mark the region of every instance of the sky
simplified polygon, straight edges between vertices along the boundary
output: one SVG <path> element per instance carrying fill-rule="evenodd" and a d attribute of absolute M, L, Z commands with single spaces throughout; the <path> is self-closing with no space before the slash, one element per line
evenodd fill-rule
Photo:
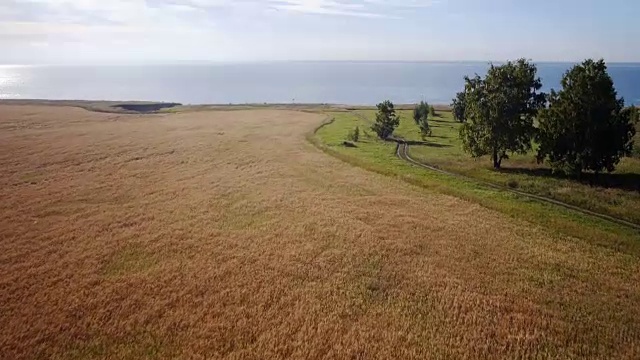
<path fill-rule="evenodd" d="M 577 61 L 587 58 L 603 58 L 610 62 L 640 62 L 640 25 L 640 1 L 631 0 L 346 0 L 0 0 L 0 64 L 154 63 L 211 62 L 249 62 L 295 60 L 378 61 L 499 61 L 523 57 L 537 61 Z"/>

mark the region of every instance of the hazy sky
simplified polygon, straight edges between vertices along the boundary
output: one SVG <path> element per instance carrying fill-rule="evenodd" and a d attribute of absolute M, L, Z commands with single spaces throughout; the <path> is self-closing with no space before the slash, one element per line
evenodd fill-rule
<path fill-rule="evenodd" d="M 640 61 L 640 1 L 634 0 L 355 0 L 0 0 L 0 63 L 77 63 L 211 61 L 328 60 L 500 60 L 524 57 L 539 61 L 580 60 L 587 57 L 603 57 L 608 61 Z"/>

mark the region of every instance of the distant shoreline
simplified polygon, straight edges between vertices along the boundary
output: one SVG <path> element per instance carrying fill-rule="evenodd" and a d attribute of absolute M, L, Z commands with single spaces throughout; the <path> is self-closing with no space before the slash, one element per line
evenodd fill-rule
<path fill-rule="evenodd" d="M 90 103 L 105 100 L 111 103 L 150 102 L 171 102 L 196 105 L 237 106 L 331 106 L 348 107 L 357 106 L 370 107 L 386 99 L 398 104 L 414 104 L 422 100 L 445 107 L 464 87 L 464 77 L 486 73 L 489 64 L 480 62 L 271 62 L 267 63 L 249 63 L 182 65 L 145 65 L 99 66 L 95 65 L 77 66 L 50 66 L 0 67 L 0 99 L 12 100 L 85 100 Z M 611 64 L 609 69 L 619 95 L 629 104 L 640 104 L 640 64 Z M 573 65 L 569 63 L 539 63 L 538 74 L 544 84 L 541 91 L 549 92 L 560 87 L 562 75 Z"/>
<path fill-rule="evenodd" d="M 94 63 L 60 63 L 40 64 L 36 63 L 28 64 L 20 64 L 0 63 L 0 67 L 111 67 L 141 67 L 158 66 L 162 67 L 167 66 L 213 66 L 246 65 L 281 64 L 419 64 L 442 65 L 473 65 L 500 64 L 505 63 L 509 60 L 404 60 L 273 60 L 271 61 L 245 61 L 213 62 L 178 62 L 138 63 L 134 62 Z M 583 61 L 584 59 L 569 61 L 541 61 L 531 60 L 538 65 L 558 65 L 577 64 Z M 640 61 L 607 61 L 607 65 L 612 66 L 640 66 Z"/>
<path fill-rule="evenodd" d="M 329 104 L 325 103 L 266 103 L 210 104 L 185 104 L 166 102 L 140 101 L 62 100 L 32 99 L 0 99 L 0 105 L 43 106 L 56 106 L 79 107 L 89 111 L 121 113 L 138 114 L 147 114 L 183 111 L 221 110 L 230 109 L 263 108 L 294 109 L 314 109 L 359 110 L 374 109 L 377 107 L 372 105 Z M 449 105 L 441 104 L 432 104 L 438 111 L 450 111 Z M 412 109 L 416 104 L 397 104 L 396 108 L 400 110 Z"/>

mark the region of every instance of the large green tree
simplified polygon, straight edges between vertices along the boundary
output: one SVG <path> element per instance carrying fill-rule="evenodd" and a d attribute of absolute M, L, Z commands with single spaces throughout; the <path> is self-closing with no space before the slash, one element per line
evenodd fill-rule
<path fill-rule="evenodd" d="M 399 124 L 400 120 L 396 113 L 394 107 L 394 105 L 391 101 L 387 100 L 377 105 L 378 111 L 376 115 L 376 120 L 371 129 L 377 134 L 380 139 L 386 139 L 391 136 Z"/>
<path fill-rule="evenodd" d="M 537 67 L 523 58 L 514 62 L 510 61 L 502 65 L 497 66 L 492 64 L 485 77 L 481 78 L 477 75 L 473 78 L 465 77 L 464 105 L 464 115 L 465 123 L 461 126 L 460 133 L 464 150 L 474 157 L 490 155 L 494 168 L 499 169 L 503 159 L 507 159 L 509 153 L 525 153 L 531 149 L 532 137 L 534 133 L 533 121 L 539 110 L 545 103 L 545 94 L 540 92 L 542 85 L 541 81 L 537 76 Z"/>
<path fill-rule="evenodd" d="M 635 133 L 635 109 L 624 108 L 624 100 L 618 97 L 604 61 L 587 60 L 575 66 L 564 75 L 561 82 L 562 90 L 557 92 L 552 91 L 549 98 L 549 107 L 541 112 L 539 120 L 539 138 L 538 161 L 542 162 L 546 159 L 554 171 L 558 171 L 578 176 L 587 169 L 597 173 L 605 170 L 611 173 L 622 157 L 631 153 L 633 144 L 632 140 Z"/>

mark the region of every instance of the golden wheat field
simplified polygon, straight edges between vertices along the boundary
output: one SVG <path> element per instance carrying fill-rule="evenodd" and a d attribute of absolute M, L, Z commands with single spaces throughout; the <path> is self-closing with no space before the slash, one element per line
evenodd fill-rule
<path fill-rule="evenodd" d="M 640 359 L 640 261 L 636 256 L 598 247 L 513 219 L 474 204 L 356 168 L 324 154 L 304 139 L 324 119 L 324 115 L 282 110 L 207 111 L 149 115 L 96 113 L 73 107 L 1 105 L 0 118 L 0 358 L 5 359 L 285 359 L 553 359 L 557 358 Z"/>

